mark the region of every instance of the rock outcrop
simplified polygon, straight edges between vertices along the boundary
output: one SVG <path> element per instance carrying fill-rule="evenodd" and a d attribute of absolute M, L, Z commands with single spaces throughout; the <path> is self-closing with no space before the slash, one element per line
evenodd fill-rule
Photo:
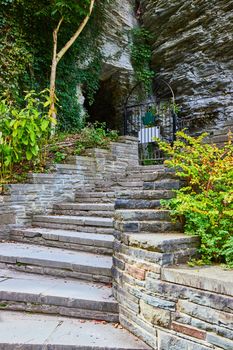
<path fill-rule="evenodd" d="M 172 85 L 179 105 L 183 108 L 183 116 L 209 119 L 211 124 L 221 128 L 222 122 L 233 118 L 233 59 L 233 0 L 214 0 L 210 1 L 204 0 L 142 0 L 142 20 L 144 24 L 153 34 L 153 68 Z"/>
<path fill-rule="evenodd" d="M 119 0 L 115 0 L 109 4 L 106 10 L 105 19 L 103 26 L 103 34 L 101 42 L 101 51 L 104 58 L 103 62 L 102 71 L 100 78 L 101 81 L 100 88 L 95 98 L 95 102 L 92 108 L 88 111 L 93 122 L 95 120 L 107 122 L 107 126 L 113 128 L 121 129 L 123 125 L 122 117 L 123 113 L 123 106 L 134 77 L 134 73 L 131 61 L 130 36 L 131 29 L 137 25 L 137 20 L 135 14 L 135 0 L 127 0 L 123 1 Z"/>
<path fill-rule="evenodd" d="M 116 73 L 124 71 L 132 75 L 133 73 L 133 68 L 131 63 L 130 52 L 130 37 L 129 32 L 137 23 L 134 6 L 135 1 L 131 0 L 122 1 L 120 0 L 116 0 L 110 4 L 106 16 L 104 27 L 104 31 L 102 47 L 102 52 L 105 58 L 101 79 L 106 80 Z"/>

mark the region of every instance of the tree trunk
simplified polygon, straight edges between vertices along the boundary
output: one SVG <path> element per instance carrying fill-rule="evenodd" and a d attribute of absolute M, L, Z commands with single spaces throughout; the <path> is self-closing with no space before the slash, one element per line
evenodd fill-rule
<path fill-rule="evenodd" d="M 57 56 L 53 57 L 51 69 L 50 84 L 50 109 L 49 114 L 54 120 L 52 123 L 52 133 L 54 133 L 55 129 L 56 111 L 55 106 L 56 98 L 55 94 L 56 84 L 56 78 L 57 62 L 56 57 Z"/>
<path fill-rule="evenodd" d="M 57 59 L 57 42 L 58 32 L 61 25 L 63 21 L 62 17 L 60 21 L 59 20 L 58 26 L 54 29 L 53 34 L 53 53 L 51 69 L 50 82 L 50 107 L 49 114 L 53 119 L 53 121 L 51 125 L 51 132 L 52 136 L 55 132 L 56 116 L 56 109 L 55 105 L 56 101 L 56 93 L 55 95 L 56 87 L 56 76 L 58 60 Z"/>
<path fill-rule="evenodd" d="M 50 83 L 50 107 L 49 114 L 53 119 L 54 121 L 52 122 L 51 129 L 51 133 L 53 136 L 55 132 L 56 118 L 56 105 L 55 107 L 56 99 L 56 93 L 55 95 L 56 87 L 56 80 L 57 64 L 67 51 L 73 44 L 79 36 L 85 27 L 92 13 L 94 6 L 96 0 L 90 0 L 90 3 L 89 12 L 84 19 L 72 37 L 68 41 L 61 50 L 57 53 L 57 43 L 58 33 L 61 25 L 63 21 L 63 16 L 60 20 L 56 28 L 54 29 L 53 34 L 53 55 L 51 68 Z"/>

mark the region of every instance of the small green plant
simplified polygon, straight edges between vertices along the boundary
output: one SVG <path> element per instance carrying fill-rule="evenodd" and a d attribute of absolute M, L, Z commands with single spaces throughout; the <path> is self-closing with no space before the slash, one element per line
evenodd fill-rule
<path fill-rule="evenodd" d="M 226 263 L 229 268 L 233 268 L 233 237 L 230 237 L 229 240 L 228 239 L 226 243 L 223 247 L 223 253 L 225 257 Z"/>
<path fill-rule="evenodd" d="M 196 235 L 200 236 L 201 242 L 200 251 L 202 258 L 202 262 L 208 264 L 212 262 L 224 263 L 233 268 L 233 147 L 231 139 L 231 135 L 229 135 L 229 141 L 223 148 L 219 148 L 215 145 L 204 143 L 203 140 L 208 134 L 203 134 L 197 138 L 186 135 L 184 131 L 177 132 L 177 140 L 171 145 L 156 138 L 161 150 L 165 152 L 169 158 L 165 163 L 170 167 L 175 168 L 177 175 L 185 182 L 185 186 L 175 191 L 177 196 L 168 201 L 162 201 L 163 205 L 171 210 L 173 217 L 184 224 L 184 229 L 187 234 Z"/>
<path fill-rule="evenodd" d="M 0 307 L 1 309 L 4 308 L 8 307 L 8 304 L 6 303 L 0 303 Z"/>
<path fill-rule="evenodd" d="M 63 152 L 57 151 L 54 155 L 54 163 L 61 163 L 66 159 L 67 155 L 65 152 Z"/>
<path fill-rule="evenodd" d="M 42 163 L 46 156 L 46 146 L 49 136 L 52 119 L 48 113 L 48 108 L 50 104 L 50 99 L 46 91 L 44 91 L 38 95 L 34 91 L 30 91 L 25 97 L 25 107 L 22 109 L 13 106 L 5 100 L 0 100 L 0 171 L 1 183 L 7 182 L 12 176 L 14 165 L 24 162 Z"/>
<path fill-rule="evenodd" d="M 106 124 L 97 122 L 93 124 L 89 124 L 81 130 L 76 146 L 76 154 L 81 154 L 85 149 L 90 148 L 98 147 L 101 148 L 108 148 L 110 142 L 112 141 L 116 141 L 118 137 L 118 132 L 114 130 L 106 130 Z"/>

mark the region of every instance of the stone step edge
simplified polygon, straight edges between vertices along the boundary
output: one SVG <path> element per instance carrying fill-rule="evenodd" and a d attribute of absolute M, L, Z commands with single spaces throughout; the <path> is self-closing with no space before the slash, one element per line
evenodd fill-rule
<path fill-rule="evenodd" d="M 85 321 L 81 319 L 74 320 L 67 317 L 62 317 L 32 314 L 27 314 L 20 312 L 14 312 L 2 311 L 1 316 L 0 331 L 1 335 L 0 346 L 0 350 L 15 350 L 17 347 L 25 350 L 36 350 L 40 349 L 47 350 L 69 350 L 73 349 L 80 350 L 149 350 L 151 348 L 124 329 L 114 324 L 101 322 Z M 33 341 L 28 341 L 28 333 L 24 331 L 26 327 L 29 331 Z"/>
<path fill-rule="evenodd" d="M 119 314 L 116 312 L 97 310 L 91 308 L 71 307 L 46 303 L 32 302 L 19 301 L 15 300 L 16 299 L 12 300 L 1 298 L 0 309 L 1 313 L 3 310 L 14 311 L 22 311 L 30 313 L 36 313 L 46 315 L 64 316 L 76 319 L 79 318 L 86 320 L 110 322 L 110 323 L 114 322 L 115 323 L 119 322 Z"/>
<path fill-rule="evenodd" d="M 112 249 L 114 240 L 113 236 L 109 235 L 90 233 L 65 230 L 64 231 L 60 230 L 53 229 L 33 228 L 15 228 L 11 230 L 10 235 L 10 239 L 17 240 L 17 235 L 19 236 L 18 238 L 32 240 L 32 244 L 34 239 L 39 239 L 43 240 L 47 242 L 51 241 L 55 243 L 57 242 L 65 244 L 70 244 L 82 246 L 87 246 L 95 248 L 105 248 Z"/>
<path fill-rule="evenodd" d="M 54 236 L 59 238 L 60 237 L 64 237 L 65 238 L 60 240 L 65 242 L 68 237 L 68 241 L 73 243 L 83 241 L 83 245 L 89 242 L 89 240 L 91 245 L 93 240 L 95 242 L 100 244 L 103 242 L 109 243 L 109 247 L 114 240 L 113 236 L 106 234 L 107 235 L 93 233 L 83 232 L 71 230 L 48 229 L 44 228 L 36 227 L 26 227 L 22 226 L 24 227 L 15 227 L 11 229 L 11 233 L 17 234 L 17 232 L 24 234 L 27 237 L 36 237 L 47 236 L 47 239 L 49 239 L 49 236 L 53 237 Z"/>
<path fill-rule="evenodd" d="M 53 248 L 38 246 L 30 244 L 20 243 L 16 245 L 16 252 L 11 254 L 12 248 L 15 244 L 9 243 L 1 243 L 0 248 L 7 249 L 10 251 L 4 254 L 0 252 L 0 266 L 6 268 L 14 268 L 15 270 L 57 276 L 73 277 L 77 279 L 81 279 L 89 281 L 93 281 L 110 283 L 112 277 L 111 270 L 112 265 L 111 262 L 111 258 L 105 255 L 98 255 L 91 253 L 70 251 L 71 258 L 66 259 L 69 255 L 69 251 L 59 248 Z M 40 249 L 42 252 L 40 257 L 40 250 L 37 255 L 32 256 L 24 253 L 29 249 L 34 250 Z M 65 255 L 63 259 L 57 260 L 56 257 L 59 251 Z M 94 261 L 87 264 L 81 260 L 83 259 L 91 259 L 93 255 Z M 103 262 L 96 264 L 98 260 L 97 256 L 101 256 Z M 44 257 L 44 253 L 48 250 L 48 257 Z M 78 260 L 72 258 L 76 256 Z"/>
<path fill-rule="evenodd" d="M 16 272 L 15 273 L 10 270 L 2 270 L 0 273 L 0 297 L 1 301 L 0 306 L 0 310 L 15 310 L 36 311 L 44 313 L 49 313 L 93 319 L 91 315 L 91 310 L 95 319 L 102 319 L 107 321 L 114 322 L 118 320 L 118 304 L 112 295 L 110 287 L 102 285 L 98 283 L 93 283 L 82 281 L 65 280 L 61 278 L 43 277 L 39 278 L 35 275 Z M 77 292 L 76 297 L 73 292 L 76 287 Z M 88 290 L 92 291 L 88 298 Z M 70 295 L 68 288 L 72 288 Z M 16 286 L 19 284 L 19 292 Z M 34 287 L 37 280 L 38 284 Z M 66 288 L 68 293 L 65 292 Z M 86 294 L 84 292 L 86 288 Z M 79 293 L 80 288 L 81 292 Z"/>
<path fill-rule="evenodd" d="M 114 203 L 110 204 L 102 203 L 79 203 L 75 202 L 73 203 L 57 203 L 53 205 L 53 209 L 58 210 L 63 210 L 61 209 L 70 210 L 89 211 L 94 211 L 99 212 L 97 211 L 105 212 L 103 211 L 112 212 L 114 211 Z"/>
<path fill-rule="evenodd" d="M 33 223 L 40 223 L 38 222 L 47 223 L 54 223 L 58 224 L 60 223 L 67 224 L 71 224 L 83 226 L 92 226 L 101 227 L 112 228 L 113 226 L 113 220 L 110 218 L 102 218 L 91 216 L 79 216 L 59 215 L 34 215 L 33 219 Z"/>
<path fill-rule="evenodd" d="M 125 237 L 125 240 L 129 246 L 149 251 L 164 253 L 168 252 L 171 253 L 176 253 L 180 251 L 180 250 L 191 249 L 195 247 L 198 248 L 200 241 L 199 236 L 190 236 L 183 234 L 173 232 L 150 234 L 145 232 L 146 233 L 134 234 L 130 234 Z"/>

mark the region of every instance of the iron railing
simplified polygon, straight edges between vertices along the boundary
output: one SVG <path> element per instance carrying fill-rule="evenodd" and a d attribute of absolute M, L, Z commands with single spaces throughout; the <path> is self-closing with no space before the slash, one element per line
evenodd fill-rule
<path fill-rule="evenodd" d="M 177 131 L 177 116 L 175 112 L 171 101 L 159 101 L 155 102 L 150 102 L 126 106 L 124 112 L 124 134 L 137 137 L 139 141 L 139 152 L 141 164 L 146 165 L 159 163 L 164 160 L 164 155 L 159 149 L 156 142 L 156 138 L 159 138 L 171 143 L 175 140 L 175 135 Z"/>
<path fill-rule="evenodd" d="M 156 138 L 162 139 L 170 143 L 174 142 L 178 128 L 178 117 L 176 111 L 175 96 L 171 87 L 164 79 L 156 78 L 153 83 L 153 89 L 152 94 L 149 98 L 144 96 L 144 102 L 138 103 L 133 103 L 142 92 L 144 88 L 137 83 L 131 90 L 125 101 L 124 112 L 124 134 L 137 137 L 139 141 L 139 152 L 141 164 L 146 165 L 159 163 L 164 161 L 164 155 L 160 150 L 156 142 Z"/>

